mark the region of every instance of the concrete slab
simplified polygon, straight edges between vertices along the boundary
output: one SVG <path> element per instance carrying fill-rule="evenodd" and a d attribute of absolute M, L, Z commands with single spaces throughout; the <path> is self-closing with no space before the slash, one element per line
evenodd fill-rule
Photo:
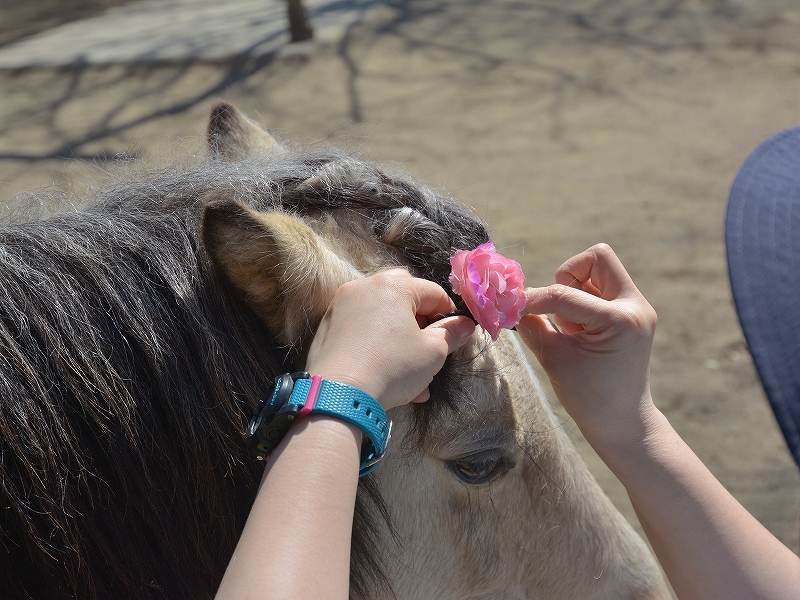
<path fill-rule="evenodd" d="M 189 59 L 216 60 L 239 56 L 256 57 L 277 52 L 288 45 L 289 39 L 285 0 L 147 0 L 142 2 L 111 9 L 99 16 L 65 24 L 0 49 L 0 69 L 88 64 L 101 64 L 184 60 Z M 331 42 L 339 38 L 347 27 L 360 19 L 367 10 L 389 0 L 304 0 L 315 32 L 315 42 Z"/>

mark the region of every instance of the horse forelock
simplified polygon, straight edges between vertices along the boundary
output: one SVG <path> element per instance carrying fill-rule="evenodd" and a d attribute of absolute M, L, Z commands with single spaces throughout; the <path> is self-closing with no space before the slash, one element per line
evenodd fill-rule
<path fill-rule="evenodd" d="M 0 229 L 0 583 L 1 596 L 162 597 L 212 595 L 245 521 L 257 487 L 260 468 L 247 455 L 244 427 L 252 407 L 270 389 L 272 378 L 287 368 L 287 352 L 215 273 L 198 238 L 200 211 L 208 195 L 223 193 L 259 211 L 282 210 L 302 215 L 341 210 L 354 211 L 372 223 L 375 240 L 393 249 L 415 274 L 435 281 L 447 288 L 451 248 L 472 248 L 489 239 L 483 225 L 462 206 L 402 176 L 390 176 L 374 166 L 333 150 L 319 150 L 278 160 L 209 161 L 144 177 L 118 179 L 99 193 L 85 210 Z M 376 519 L 388 519 L 380 492 L 366 480 L 361 484 L 353 537 L 352 597 L 361 598 L 388 582 L 381 568 Z M 437 399 L 416 413 L 420 433 L 433 412 L 456 406 L 452 360 L 432 388 Z"/>

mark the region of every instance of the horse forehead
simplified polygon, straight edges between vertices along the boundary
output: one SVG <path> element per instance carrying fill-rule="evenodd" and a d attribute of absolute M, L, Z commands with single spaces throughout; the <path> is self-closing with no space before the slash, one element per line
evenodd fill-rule
<path fill-rule="evenodd" d="M 493 430 L 500 436 L 518 428 L 521 420 L 530 419 L 531 405 L 539 403 L 542 397 L 537 381 L 522 349 L 512 332 L 502 332 L 497 342 L 488 342 L 488 338 L 476 334 L 470 342 L 459 351 L 459 358 L 464 359 L 468 367 L 461 381 L 464 390 L 454 398 L 458 407 L 459 418 L 449 422 L 453 427 L 460 430 L 471 429 Z M 454 430 L 455 437 L 459 437 L 458 432 Z"/>
<path fill-rule="evenodd" d="M 538 381 L 522 348 L 514 333 L 503 331 L 496 342 L 486 342 L 486 338 L 481 339 L 479 335 L 473 336 L 471 343 L 464 351 L 473 354 L 473 376 L 467 380 L 467 384 L 475 394 L 476 400 L 495 405 L 499 396 L 507 398 L 510 404 L 525 398 L 530 399 L 532 394 L 539 396 Z"/>

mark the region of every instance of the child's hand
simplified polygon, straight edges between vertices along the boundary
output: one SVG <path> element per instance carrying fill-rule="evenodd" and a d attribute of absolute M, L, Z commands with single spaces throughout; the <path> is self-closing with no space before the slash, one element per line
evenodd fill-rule
<path fill-rule="evenodd" d="M 642 441 L 657 412 L 650 397 L 649 380 L 649 361 L 658 316 L 636 287 L 616 255 L 608 245 L 599 244 L 568 260 L 556 272 L 556 285 L 526 290 L 527 299 L 526 314 L 516 328 L 545 369 L 560 401 L 593 445 L 608 446 Z M 544 314 L 554 314 L 557 327 L 546 318 Z"/>
<path fill-rule="evenodd" d="M 379 400 L 386 410 L 413 401 L 426 401 L 429 396 L 428 387 L 434 376 L 442 367 L 448 354 L 460 347 L 474 331 L 475 323 L 465 316 L 441 318 L 456 309 L 442 287 L 432 282 L 412 277 L 406 270 L 394 269 L 344 284 L 337 291 L 316 333 L 308 355 L 307 371 L 325 378 L 353 385 L 369 393 Z"/>

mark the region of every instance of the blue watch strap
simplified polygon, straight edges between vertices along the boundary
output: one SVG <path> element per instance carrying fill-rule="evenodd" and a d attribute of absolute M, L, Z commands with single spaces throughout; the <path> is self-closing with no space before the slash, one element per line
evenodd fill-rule
<path fill-rule="evenodd" d="M 313 408 L 308 414 L 322 414 L 345 420 L 359 427 L 366 435 L 362 449 L 359 477 L 369 473 L 383 457 L 391 435 L 391 424 L 381 404 L 369 394 L 353 386 L 329 380 L 322 380 L 316 398 Z M 289 404 L 302 408 L 306 403 L 312 384 L 312 379 L 298 379 L 294 384 Z"/>

